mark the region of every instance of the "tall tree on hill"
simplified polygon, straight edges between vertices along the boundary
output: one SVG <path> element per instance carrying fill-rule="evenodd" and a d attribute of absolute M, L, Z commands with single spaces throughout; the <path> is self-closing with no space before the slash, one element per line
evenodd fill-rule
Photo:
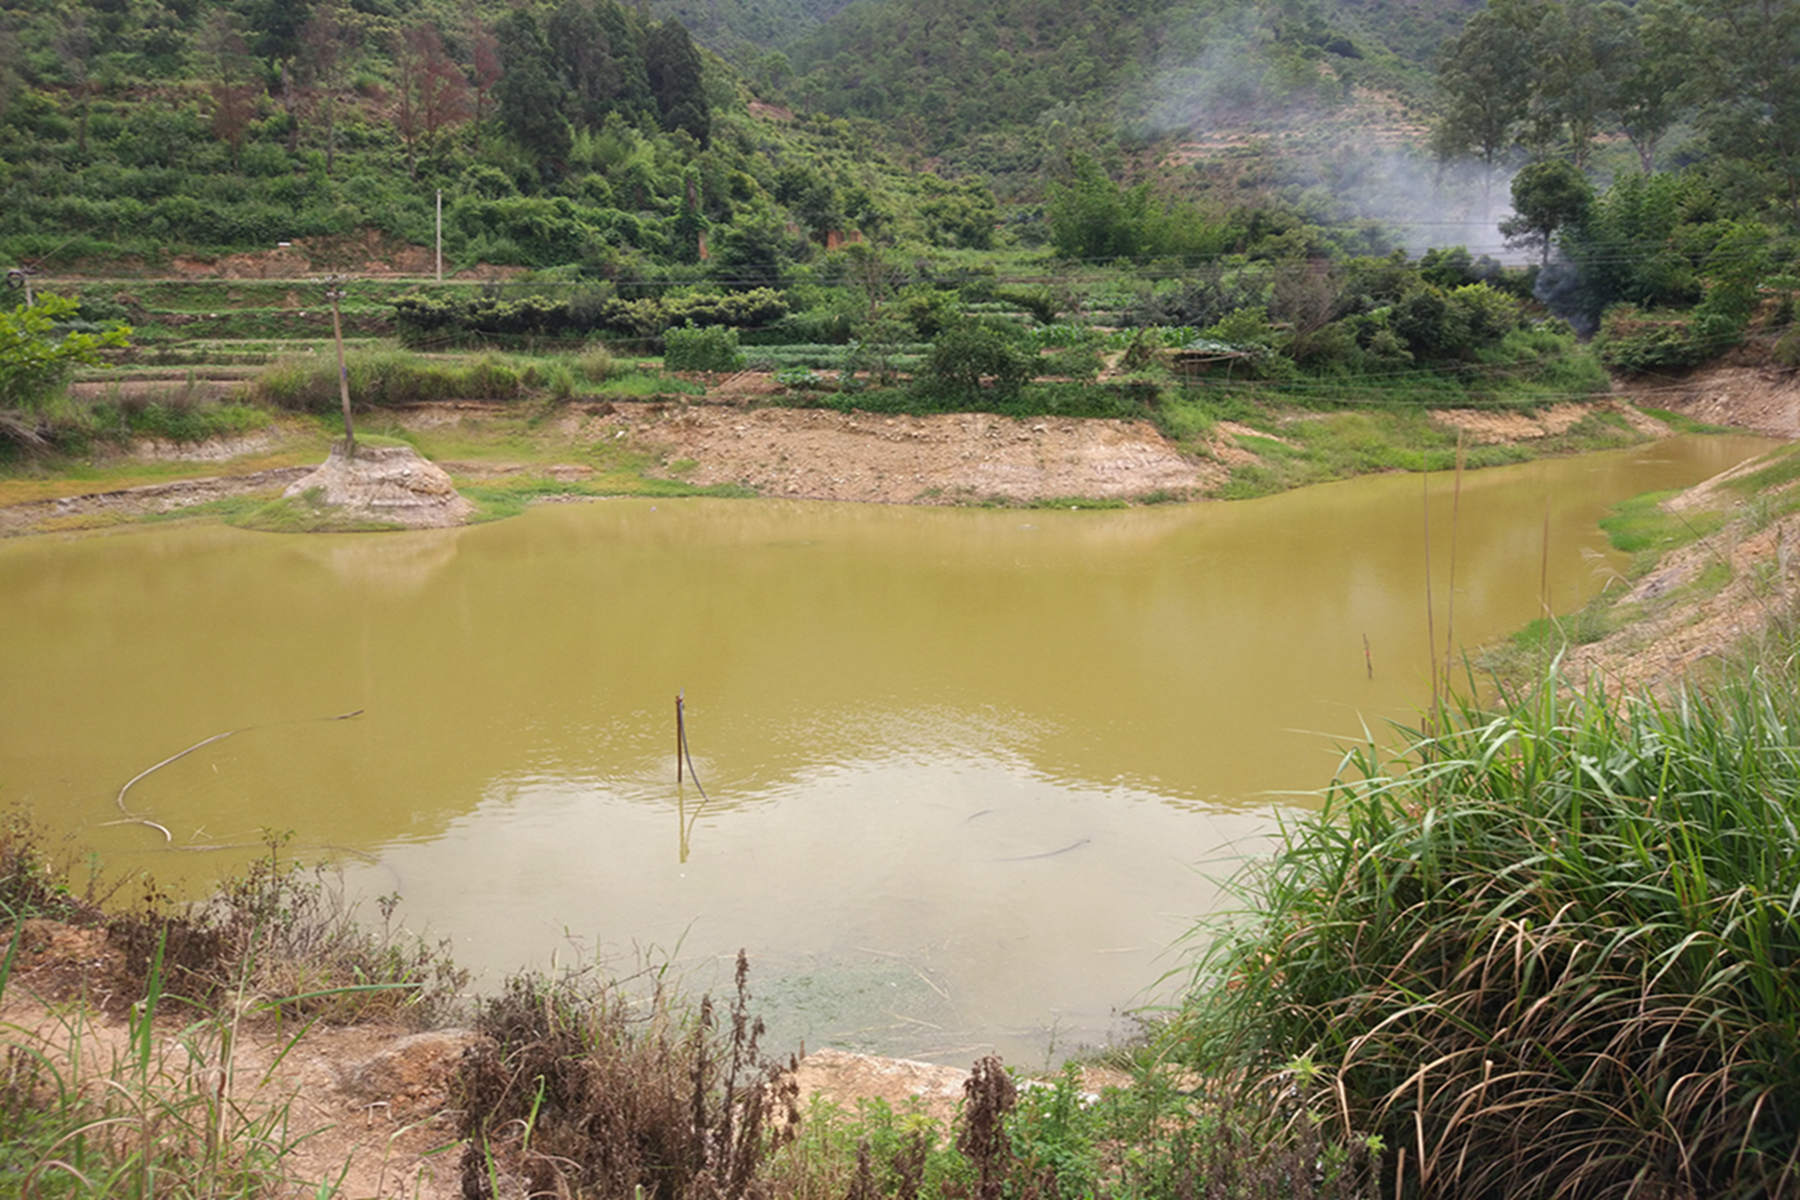
<path fill-rule="evenodd" d="M 1473 15 L 1458 36 L 1446 45 L 1436 78 L 1442 105 L 1432 136 L 1434 149 L 1445 160 L 1467 154 L 1479 159 L 1484 169 L 1484 201 L 1500 162 L 1515 143 L 1520 126 L 1526 117 L 1532 92 L 1531 37 L 1539 15 L 1523 0 L 1508 0 Z"/>
<path fill-rule="evenodd" d="M 4 15 L 0 13 L 0 121 L 4 119 L 19 86 L 18 68 L 20 53 L 16 35 L 11 24 Z"/>
<path fill-rule="evenodd" d="M 200 44 L 210 75 L 208 90 L 212 106 L 211 128 L 215 136 L 229 145 L 232 170 L 238 170 L 241 149 L 254 115 L 257 89 L 256 66 L 234 15 L 227 10 L 219 9 L 212 14 L 202 32 Z"/>
<path fill-rule="evenodd" d="M 1619 68 L 1613 78 L 1608 109 L 1637 154 L 1643 173 L 1653 173 L 1657 145 L 1687 107 L 1693 33 L 1690 11 L 1677 0 L 1640 0 L 1634 8 L 1615 3 L 1607 5 L 1608 15 L 1620 31 Z"/>
<path fill-rule="evenodd" d="M 467 44 L 470 58 L 469 71 L 474 120 L 477 125 L 486 121 L 495 104 L 495 93 L 503 74 L 503 69 L 499 45 L 492 28 L 477 18 L 471 16 L 467 31 Z"/>
<path fill-rule="evenodd" d="M 325 146 L 325 173 L 328 178 L 333 175 L 337 144 L 337 104 L 346 82 L 348 58 L 355 32 L 343 21 L 335 3 L 326 3 L 315 8 L 301 32 L 295 64 L 295 74 L 303 100 L 302 111 L 317 117 L 323 127 Z"/>
<path fill-rule="evenodd" d="M 1540 153 L 1566 153 L 1578 169 L 1585 166 L 1603 115 L 1611 101 L 1613 81 L 1622 67 L 1624 23 L 1614 4 L 1602 4 L 1587 0 L 1561 0 L 1543 5 L 1532 39 L 1534 85 L 1528 106 L 1529 143 Z"/>
<path fill-rule="evenodd" d="M 1791 0 L 1691 0 L 1700 19 L 1698 39 L 1704 67 L 1698 74 L 1704 98 L 1699 121 L 1716 151 L 1768 173 L 1773 190 L 1783 197 L 1795 216 L 1800 218 L 1800 7 Z"/>
<path fill-rule="evenodd" d="M 562 176 L 574 142 L 570 125 L 563 113 L 568 96 L 554 65 L 552 53 L 534 18 L 527 10 L 515 9 L 494 28 L 503 72 L 495 90 L 497 113 L 501 126 L 512 139 L 536 158 L 540 177 L 545 182 Z"/>
<path fill-rule="evenodd" d="M 575 105 L 577 123 L 589 128 L 598 128 L 609 114 L 616 111 L 634 119 L 648 112 L 652 107 L 641 35 L 621 8 L 610 0 L 566 0 L 549 15 L 547 33 Z"/>
<path fill-rule="evenodd" d="M 684 26 L 672 19 L 658 23 L 646 40 L 645 63 L 649 86 L 657 104 L 662 126 L 669 130 L 685 130 L 704 147 L 710 141 L 710 106 L 703 87 L 703 62 Z"/>
<path fill-rule="evenodd" d="M 64 14 L 62 26 L 54 40 L 54 47 L 61 61 L 64 73 L 74 94 L 77 107 L 77 150 L 81 156 L 86 157 L 91 92 L 90 65 L 94 50 L 94 41 L 90 33 L 85 15 L 81 9 L 72 7 Z"/>
<path fill-rule="evenodd" d="M 410 175 L 416 179 L 418 150 L 434 154 L 445 131 L 471 117 L 467 80 L 446 51 L 437 28 L 429 24 L 415 26 L 395 38 L 396 81 L 394 111 L 395 125 L 401 136 Z"/>
<path fill-rule="evenodd" d="M 242 0 L 235 7 L 240 15 L 246 40 L 257 56 L 276 62 L 290 62 L 299 52 L 301 32 L 312 15 L 313 0 Z"/>

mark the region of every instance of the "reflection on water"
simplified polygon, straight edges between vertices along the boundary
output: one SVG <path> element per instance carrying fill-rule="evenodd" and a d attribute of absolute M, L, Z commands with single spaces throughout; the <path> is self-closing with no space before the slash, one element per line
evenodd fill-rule
<path fill-rule="evenodd" d="M 254 843 L 265 827 L 376 859 L 345 867 L 357 889 L 403 893 L 412 919 L 453 938 L 466 962 L 492 973 L 596 948 L 617 961 L 657 946 L 697 973 L 748 947 L 756 989 L 779 1034 L 959 1059 L 989 1045 L 1026 1060 L 1097 1037 L 1175 961 L 1165 950 L 1216 898 L 1216 880 L 1265 843 L 1281 791 L 1322 786 L 1344 739 L 1416 710 L 1428 693 L 1421 479 L 1365 479 L 1250 503 L 1103 512 L 918 510 L 762 502 L 626 502 L 549 506 L 495 526 L 386 536 L 276 537 L 220 528 L 162 529 L 1 545 L 0 795 L 79 835 L 113 865 L 199 886 L 244 853 L 173 854 L 145 827 L 107 827 L 121 782 L 210 733 L 250 727 L 135 784 L 129 800 L 186 844 Z M 1621 496 L 1695 481 L 1751 453 L 1751 439 L 1680 439 L 1654 448 L 1470 474 L 1459 505 L 1454 605 L 1459 640 L 1491 640 L 1538 614 L 1545 549 L 1553 608 L 1574 609 L 1618 566 L 1594 523 Z M 1439 637 L 1443 637 L 1452 496 L 1447 476 L 1429 481 Z M 676 791 L 673 700 L 684 691 L 693 765 L 708 795 Z M 300 720 L 361 708 L 354 721 Z"/>

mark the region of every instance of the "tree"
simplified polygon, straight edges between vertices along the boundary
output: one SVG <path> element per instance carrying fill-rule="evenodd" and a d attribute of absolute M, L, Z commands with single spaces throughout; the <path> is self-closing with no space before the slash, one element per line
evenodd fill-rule
<path fill-rule="evenodd" d="M 1015 326 L 972 320 L 957 320 L 938 335 L 919 375 L 921 389 L 967 402 L 982 395 L 986 379 L 995 398 L 1012 398 L 1035 374 L 1038 359 Z"/>
<path fill-rule="evenodd" d="M 494 104 L 494 94 L 503 74 L 503 70 L 499 45 L 492 29 L 478 21 L 470 32 L 469 42 L 471 59 L 470 76 L 472 81 L 475 121 L 479 123 L 485 121 Z"/>
<path fill-rule="evenodd" d="M 348 52 L 352 44 L 353 32 L 343 21 L 335 4 L 322 4 L 315 9 L 301 30 L 294 70 L 300 90 L 302 112 L 316 114 L 324 128 L 326 177 L 331 176 L 335 167 L 337 102 L 345 87 Z"/>
<path fill-rule="evenodd" d="M 710 105 L 703 86 L 703 63 L 685 27 L 678 20 L 670 19 L 659 23 L 651 32 L 645 43 L 645 68 L 650 90 L 655 99 L 663 129 L 684 130 L 704 147 L 710 140 Z"/>
<path fill-rule="evenodd" d="M 633 119 L 653 108 L 641 35 L 618 5 L 607 0 L 565 0 L 547 18 L 548 39 L 558 58 L 562 78 L 571 95 L 577 124 L 598 129 L 612 111 Z"/>
<path fill-rule="evenodd" d="M 1688 10 L 1677 0 L 1642 0 L 1632 9 L 1616 3 L 1607 5 L 1608 19 L 1616 22 L 1620 31 L 1619 66 L 1612 77 L 1607 109 L 1635 150 L 1645 176 L 1654 172 L 1656 146 L 1687 107 L 1686 98 L 1693 32 Z"/>
<path fill-rule="evenodd" d="M 229 145 L 232 169 L 237 170 L 242 145 L 255 112 L 256 93 L 255 66 L 234 15 L 222 8 L 213 14 L 202 33 L 201 46 L 212 71 L 208 89 L 213 108 L 211 125 L 214 135 Z"/>
<path fill-rule="evenodd" d="M 75 365 L 97 363 L 102 349 L 126 346 L 131 331 L 127 325 L 115 325 L 98 334 L 67 329 L 79 307 L 76 300 L 51 294 L 39 294 L 33 304 L 20 304 L 8 311 L 0 310 L 0 428 L 17 440 L 40 442 L 34 422 L 22 421 L 15 413 L 40 414 L 45 401 L 64 387 Z"/>
<path fill-rule="evenodd" d="M 1704 95 L 1699 120 L 1715 150 L 1767 173 L 1796 216 L 1800 216 L 1800 7 L 1791 0 L 1692 0 L 1701 20 L 1697 39 L 1704 67 L 1697 74 L 1697 88 Z"/>
<path fill-rule="evenodd" d="M 1543 160 L 1529 164 L 1516 175 L 1511 186 L 1514 215 L 1500 222 L 1499 229 L 1510 245 L 1541 247 L 1541 264 L 1548 265 L 1550 248 L 1559 229 L 1579 224 L 1592 204 L 1593 192 L 1585 177 L 1574 166 L 1562 160 Z"/>
<path fill-rule="evenodd" d="M 77 105 L 77 152 L 86 156 L 91 94 L 90 63 L 95 48 L 83 12 L 71 5 L 54 40 L 54 48 L 75 96 Z"/>
<path fill-rule="evenodd" d="M 1589 0 L 1562 0 L 1545 5 L 1533 31 L 1534 76 L 1528 116 L 1532 145 L 1542 152 L 1566 152 L 1578 168 L 1585 165 L 1600 121 L 1612 97 L 1613 79 L 1622 67 L 1622 33 L 1626 19 L 1617 11 L 1623 5 L 1597 4 Z"/>
<path fill-rule="evenodd" d="M 831 180 L 810 164 L 796 162 L 783 167 L 777 174 L 775 192 L 776 199 L 786 206 L 809 236 L 822 245 L 826 243 L 831 232 L 842 228 L 845 218 L 838 193 Z"/>
<path fill-rule="evenodd" d="M 1051 186 L 1046 211 L 1051 244 L 1059 255 L 1073 259 L 1104 259 L 1136 255 L 1140 249 L 1148 201 L 1148 185 L 1122 190 L 1093 159 L 1081 155 L 1072 164 L 1072 178 L 1065 184 Z"/>
<path fill-rule="evenodd" d="M 1489 7 L 1471 17 L 1459 35 L 1447 44 L 1437 77 L 1441 110 L 1432 134 L 1433 147 L 1444 160 L 1470 153 L 1483 164 L 1484 200 L 1500 160 L 1513 145 L 1520 125 L 1527 115 L 1532 83 L 1531 38 L 1538 15 L 1522 2 Z"/>
<path fill-rule="evenodd" d="M 417 150 L 422 146 L 428 154 L 437 150 L 442 132 L 469 119 L 471 115 L 468 82 L 444 48 L 439 30 L 429 24 L 421 24 L 396 37 L 394 51 L 396 68 L 395 123 L 401 136 L 410 175 L 417 178 Z"/>
<path fill-rule="evenodd" d="M 568 95 L 554 67 L 551 51 L 533 16 L 527 10 L 515 9 L 499 22 L 495 30 L 503 72 L 496 88 L 497 112 L 501 126 L 518 145 L 536 158 L 539 176 L 547 182 L 564 174 L 573 143 L 572 129 L 563 114 Z"/>

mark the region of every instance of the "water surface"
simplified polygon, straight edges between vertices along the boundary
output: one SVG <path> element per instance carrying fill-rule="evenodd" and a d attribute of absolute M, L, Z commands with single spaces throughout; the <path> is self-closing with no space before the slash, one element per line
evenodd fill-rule
<path fill-rule="evenodd" d="M 1120 1032 L 1116 1010 L 1143 1000 L 1234 861 L 1263 847 L 1277 814 L 1329 780 L 1343 742 L 1417 710 L 1428 696 L 1425 537 L 1427 487 L 1437 636 L 1447 635 L 1453 499 L 1450 477 L 1382 476 L 1250 502 L 1099 512 L 937 510 L 763 502 L 626 501 L 544 506 L 505 522 L 450 532 L 301 537 L 179 526 L 0 544 L 0 795 L 94 848 L 106 865 L 194 888 L 245 862 L 262 829 L 294 830 L 296 845 L 340 857 L 350 886 L 365 895 L 402 892 L 409 921 L 452 938 L 463 961 L 488 973 L 599 954 L 619 968 L 643 954 L 673 955 L 696 980 L 742 945 L 752 953 L 754 987 L 780 1036 L 964 1061 L 989 1046 L 1027 1062 Z M 1469 474 L 1455 520 L 1454 636 L 1469 645 L 1500 637 L 1538 614 L 1546 584 L 1554 610 L 1571 611 L 1623 567 L 1594 522 L 1618 498 L 1698 481 L 1766 445 L 1752 438 L 1681 438 L 1645 448 Z M 179 850 L 144 825 L 110 825 L 121 783 L 210 734 L 246 727 L 135 784 L 126 801 L 170 830 Z M 685 691 L 693 758 L 708 798 L 675 787 L 673 700 Z"/>

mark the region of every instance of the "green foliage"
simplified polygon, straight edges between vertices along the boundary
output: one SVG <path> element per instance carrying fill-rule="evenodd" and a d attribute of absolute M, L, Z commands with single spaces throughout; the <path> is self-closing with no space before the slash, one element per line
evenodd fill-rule
<path fill-rule="evenodd" d="M 1743 338 L 1744 319 L 1704 306 L 1688 314 L 1645 313 L 1629 306 L 1619 306 L 1605 312 L 1596 343 L 1601 360 L 1611 369 L 1630 375 L 1690 368 L 1711 360 Z"/>
<path fill-rule="evenodd" d="M 1000 400 L 1014 396 L 1036 373 L 1036 355 L 1018 327 L 989 321 L 962 320 L 951 325 L 937 336 L 917 378 L 916 386 L 926 394 L 968 402 L 980 396 L 986 387 Z"/>
<path fill-rule="evenodd" d="M 353 404 L 361 406 L 392 406 L 451 399 L 513 400 L 519 398 L 529 384 L 524 374 L 497 359 L 484 357 L 466 365 L 430 362 L 411 354 L 392 352 L 361 352 L 348 355 L 346 365 Z M 280 408 L 322 413 L 335 412 L 340 404 L 338 375 L 334 367 L 315 361 L 290 359 L 265 368 L 250 382 L 250 395 L 259 402 Z"/>
<path fill-rule="evenodd" d="M 1558 231 L 1566 227 L 1580 225 L 1594 200 L 1592 188 L 1577 168 L 1559 158 L 1530 163 L 1514 177 L 1511 188 L 1514 215 L 1500 222 L 1500 231 L 1510 244 L 1540 247 L 1542 261 L 1548 262 L 1550 248 Z"/>
<path fill-rule="evenodd" d="M 724 372 L 742 369 L 744 362 L 736 330 L 716 327 L 699 328 L 676 328 L 668 330 L 664 336 L 664 362 L 667 369 Z"/>
<path fill-rule="evenodd" d="M 126 346 L 131 329 L 117 324 L 97 331 L 77 328 L 73 323 L 80 305 L 76 300 L 52 294 L 41 294 L 28 306 L 22 303 L 0 313 L 0 410 L 38 411 L 49 397 L 63 389 L 75 365 L 97 363 L 102 350 Z"/>
<path fill-rule="evenodd" d="M 1314 1066 L 1307 1092 L 1393 1143 L 1419 1147 L 1410 1169 L 1459 1194 L 1517 1193 L 1578 1170 L 1587 1186 L 1709 1194 L 1779 1194 L 1799 1175 L 1800 1005 L 1789 979 L 1800 941 L 1794 910 L 1800 764 L 1792 735 L 1800 704 L 1792 650 L 1708 694 L 1621 704 L 1595 690 L 1575 698 L 1554 679 L 1502 712 L 1463 707 L 1434 713 L 1437 734 L 1413 736 L 1404 756 L 1391 763 L 1373 747 L 1353 753 L 1323 812 L 1291 828 L 1275 861 L 1246 879 L 1248 918 L 1201 961 L 1177 1037 L 1195 1064 L 1258 1079 L 1303 1055 Z"/>
<path fill-rule="evenodd" d="M 775 323 L 788 313 L 786 301 L 772 289 L 762 288 L 730 293 L 700 292 L 630 300 L 615 296 L 570 294 L 526 295 L 510 300 L 492 296 L 458 296 L 416 291 L 392 299 L 401 343 L 414 346 L 434 346 L 500 338 L 574 338 L 604 332 L 652 338 L 674 327 L 686 325 L 757 328 Z"/>

